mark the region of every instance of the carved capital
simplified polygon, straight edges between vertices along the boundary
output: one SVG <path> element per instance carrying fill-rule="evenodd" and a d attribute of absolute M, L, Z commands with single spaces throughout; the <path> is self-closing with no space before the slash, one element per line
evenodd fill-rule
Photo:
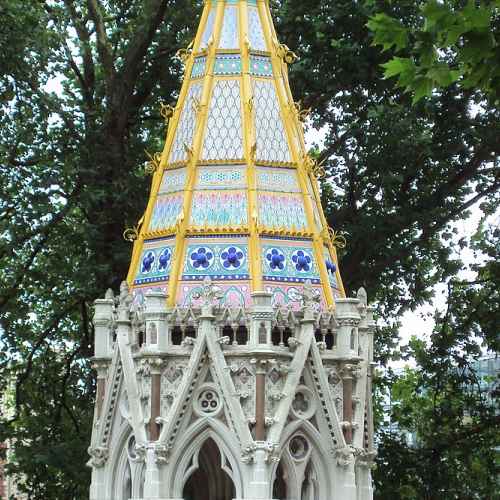
<path fill-rule="evenodd" d="M 153 449 L 155 462 L 158 465 L 162 465 L 167 464 L 171 449 L 171 445 L 156 444 Z"/>
<path fill-rule="evenodd" d="M 88 447 L 88 453 L 91 457 L 88 463 L 89 466 L 99 468 L 103 466 L 106 462 L 109 456 L 109 451 L 107 447 Z"/>
<path fill-rule="evenodd" d="M 335 450 L 335 457 L 337 460 L 337 465 L 341 467 L 346 468 L 350 465 L 354 463 L 354 451 L 352 447 L 346 446 L 348 447 L 340 448 Z"/>
<path fill-rule="evenodd" d="M 351 317 L 337 317 L 336 319 L 339 326 L 342 327 L 346 326 L 349 327 L 356 327 L 360 324 L 360 320 L 359 318 Z"/>
<path fill-rule="evenodd" d="M 360 377 L 361 375 L 361 369 L 358 365 L 354 364 L 345 364 L 342 368 L 340 372 L 342 378 L 345 379 L 352 378 L 356 379 Z"/>
<path fill-rule="evenodd" d="M 196 339 L 192 337 L 188 336 L 182 340 L 181 345 L 183 347 L 192 347 L 195 345 L 196 341 Z"/>
<path fill-rule="evenodd" d="M 277 444 L 265 441 L 256 441 L 243 448 L 242 452 L 241 457 L 242 462 L 247 464 L 255 462 L 257 450 L 264 451 L 265 455 L 264 461 L 267 463 L 272 462 L 279 463 L 280 456 L 279 447 Z"/>
<path fill-rule="evenodd" d="M 302 342 L 296 338 L 294 337 L 290 337 L 288 340 L 288 345 L 290 350 L 294 351 L 298 346 L 302 344 Z"/>

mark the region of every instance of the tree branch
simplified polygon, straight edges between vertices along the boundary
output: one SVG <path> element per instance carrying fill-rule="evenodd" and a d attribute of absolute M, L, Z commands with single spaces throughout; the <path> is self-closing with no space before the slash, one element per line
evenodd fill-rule
<path fill-rule="evenodd" d="M 90 17 L 91 17 L 95 27 L 97 38 L 97 48 L 101 62 L 103 66 L 107 92 L 111 93 L 116 74 L 112 53 L 108 37 L 106 31 L 102 14 L 102 10 L 103 8 L 100 0 L 87 0 Z"/>
<path fill-rule="evenodd" d="M 83 62 L 83 72 L 85 84 L 89 94 L 89 100 L 93 100 L 93 96 L 95 81 L 95 68 L 92 53 L 90 39 L 90 34 L 86 27 L 84 22 L 79 14 L 76 10 L 71 0 L 64 0 L 66 7 L 74 26 L 81 44 L 80 48 Z"/>
<path fill-rule="evenodd" d="M 157 30 L 164 18 L 166 11 L 168 0 L 149 0 L 145 8 L 147 23 L 138 26 L 130 44 L 125 59 L 123 71 L 123 79 L 125 91 L 127 92 L 126 97 L 127 101 L 130 101 L 136 81 L 144 66 L 144 58 Z"/>

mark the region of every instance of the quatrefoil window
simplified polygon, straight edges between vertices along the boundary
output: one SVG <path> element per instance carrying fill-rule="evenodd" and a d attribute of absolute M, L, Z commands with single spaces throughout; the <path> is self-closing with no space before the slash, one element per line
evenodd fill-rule
<path fill-rule="evenodd" d="M 299 419 L 306 420 L 312 417 L 316 410 L 316 404 L 314 398 L 313 392 L 306 386 L 301 385 L 297 389 L 291 408 L 292 413 L 295 417 Z"/>
<path fill-rule="evenodd" d="M 289 443 L 289 447 L 290 453 L 295 460 L 300 461 L 306 458 L 309 452 L 310 447 L 308 442 L 306 438 L 302 435 L 296 435 L 291 439 Z"/>

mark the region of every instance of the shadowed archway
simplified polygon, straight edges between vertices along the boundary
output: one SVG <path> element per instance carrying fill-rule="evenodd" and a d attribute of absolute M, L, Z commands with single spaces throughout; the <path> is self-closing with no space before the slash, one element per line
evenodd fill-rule
<path fill-rule="evenodd" d="M 183 490 L 183 500 L 233 500 L 236 495 L 235 488 L 232 480 L 223 468 L 222 459 L 221 454 L 217 445 L 212 438 L 208 438 L 204 443 L 196 457 L 193 457 L 193 467 L 196 467 L 187 480 Z"/>

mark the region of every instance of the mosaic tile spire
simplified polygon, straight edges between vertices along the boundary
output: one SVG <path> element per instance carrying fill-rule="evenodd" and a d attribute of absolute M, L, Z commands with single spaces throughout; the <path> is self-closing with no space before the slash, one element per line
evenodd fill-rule
<path fill-rule="evenodd" d="M 316 176 L 319 169 L 307 154 L 304 141 L 300 106 L 294 102 L 289 86 L 287 65 L 295 59 L 293 52 L 278 42 L 267 0 L 208 0 L 205 4 L 197 34 L 191 46 L 181 53 L 185 66 L 184 80 L 176 107 L 170 113 L 164 150 L 156 162 L 149 202 L 134 247 L 128 282 L 139 298 L 149 289 L 161 289 L 167 291 L 169 305 L 189 305 L 194 301 L 207 275 L 221 291 L 222 303 L 249 306 L 252 291 L 267 291 L 273 293 L 273 302 L 299 307 L 304 282 L 310 280 L 326 308 L 333 305 L 335 296 L 344 296 L 335 247 L 321 207 Z"/>

